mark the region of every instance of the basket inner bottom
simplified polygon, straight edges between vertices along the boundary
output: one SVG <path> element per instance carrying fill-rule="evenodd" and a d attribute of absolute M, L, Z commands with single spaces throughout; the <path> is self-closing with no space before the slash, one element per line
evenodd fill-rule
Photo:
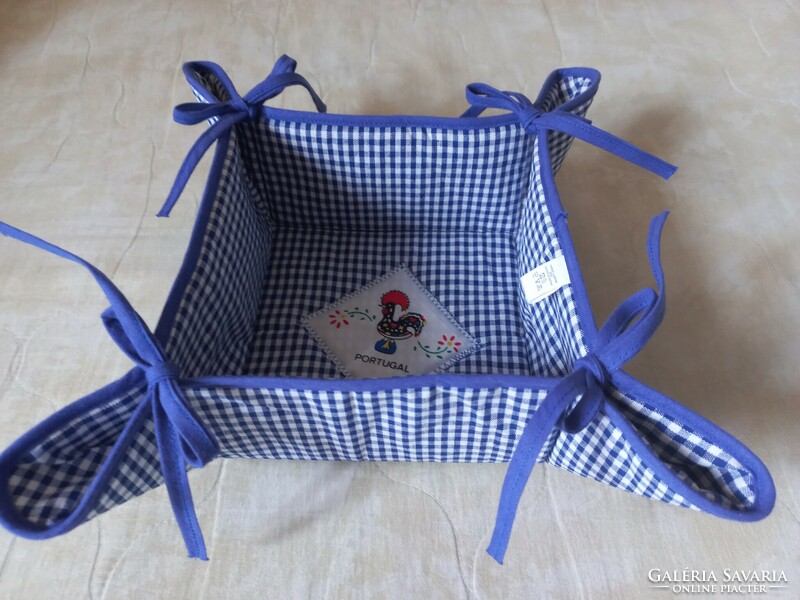
<path fill-rule="evenodd" d="M 515 243 L 511 234 L 489 231 L 431 231 L 425 230 L 367 231 L 317 230 L 302 228 L 282 228 L 272 232 L 269 268 L 265 280 L 254 334 L 245 371 L 246 375 L 322 378 L 345 378 L 302 325 L 302 317 L 327 306 L 404 263 L 422 284 L 483 347 L 447 369 L 448 373 L 493 374 L 531 374 L 525 328 L 520 317 Z"/>

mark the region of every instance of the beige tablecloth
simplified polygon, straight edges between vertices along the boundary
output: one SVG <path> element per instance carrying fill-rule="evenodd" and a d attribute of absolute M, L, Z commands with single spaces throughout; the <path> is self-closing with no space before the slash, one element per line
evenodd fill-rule
<path fill-rule="evenodd" d="M 775 478 L 779 497 L 772 517 L 753 525 L 730 522 L 627 494 L 552 468 L 537 466 L 524 499 L 505 566 L 499 567 L 485 553 L 505 465 L 357 464 L 219 461 L 190 476 L 212 561 L 188 561 L 162 487 L 54 540 L 33 543 L 0 531 L 0 598 L 669 598 L 673 592 L 650 587 L 649 570 L 782 570 L 790 587 L 770 590 L 767 597 L 800 598 L 800 441 L 798 192 L 800 11 L 794 2 L 703 2 L 335 2 L 102 2 L 29 0 L 0 4 L 0 123 L 0 218 L 74 250 L 111 274 L 149 323 L 155 323 L 188 242 L 208 158 L 169 221 L 154 217 L 189 146 L 201 130 L 171 123 L 171 106 L 191 99 L 179 69 L 186 60 L 209 59 L 223 64 L 242 92 L 263 78 L 278 54 L 291 53 L 334 112 L 458 115 L 464 108 L 463 86 L 477 80 L 535 95 L 545 76 L 556 66 L 594 66 L 605 76 L 591 115 L 595 123 L 681 166 L 669 183 L 578 141 L 557 178 L 598 321 L 629 293 L 651 283 L 643 246 L 649 216 L 668 208 L 673 212 L 663 242 L 669 294 L 667 319 L 644 353 L 629 366 L 632 373 L 724 427 L 760 454 Z M 119 376 L 131 366 L 98 324 L 104 301 L 85 272 L 8 240 L 0 240 L 0 446 L 4 447 L 53 411 Z M 276 100 L 275 105 L 310 108 L 307 98 L 294 89 Z"/>

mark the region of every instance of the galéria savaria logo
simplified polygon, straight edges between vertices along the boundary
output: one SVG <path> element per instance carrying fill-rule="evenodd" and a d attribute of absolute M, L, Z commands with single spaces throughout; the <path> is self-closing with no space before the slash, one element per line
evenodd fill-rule
<path fill-rule="evenodd" d="M 789 587 L 786 575 L 783 570 L 747 570 L 743 569 L 699 570 L 686 568 L 682 570 L 673 570 L 654 568 L 648 571 L 647 576 L 651 588 L 660 589 L 673 594 L 720 594 L 727 595 L 740 594 L 744 595 L 763 594 L 784 590 Z"/>

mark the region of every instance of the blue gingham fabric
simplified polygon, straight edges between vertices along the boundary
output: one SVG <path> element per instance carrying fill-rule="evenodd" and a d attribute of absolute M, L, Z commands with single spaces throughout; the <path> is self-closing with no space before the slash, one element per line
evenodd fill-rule
<path fill-rule="evenodd" d="M 689 482 L 710 500 L 722 506 L 744 511 L 755 502 L 755 484 L 753 475 L 740 462 L 737 458 L 716 444 L 710 442 L 691 428 L 679 424 L 643 403 L 616 391 L 621 411 L 635 428 L 640 436 L 670 468 L 683 480 Z"/>
<path fill-rule="evenodd" d="M 196 232 L 162 331 L 165 352 L 181 369 L 183 394 L 226 458 L 464 462 L 504 462 L 510 459 L 522 431 L 554 384 L 587 352 L 574 286 L 569 284 L 535 305 L 525 302 L 518 279 L 530 270 L 564 253 L 555 225 L 564 213 L 552 214 L 543 176 L 558 171 L 573 138 L 556 130 L 534 137 L 509 120 L 468 125 L 305 118 L 299 113 L 267 110 L 261 118 L 238 124 L 219 141 Z M 8 496 L 17 514 L 32 527 L 54 527 L 81 507 L 99 474 L 112 469 L 102 491 L 82 513 L 82 522 L 164 483 L 152 416 L 141 409 L 148 387 L 137 377 L 31 441 L 9 471 Z M 652 499 L 697 509 L 659 469 L 662 464 L 694 492 L 723 507 L 747 512 L 757 499 L 753 471 L 717 441 L 710 426 L 696 427 L 650 406 L 647 399 L 614 392 L 615 407 L 648 450 L 644 452 L 608 413 L 601 413 L 583 430 L 572 435 L 554 429 L 537 460 Z M 393 379 L 379 385 L 351 387 L 301 326 L 302 316 L 333 301 L 403 263 L 484 347 L 458 363 L 441 379 Z M 540 108 L 548 112 L 574 100 L 573 113 L 584 116 L 592 100 L 595 80 L 563 70 L 540 95 Z M 226 100 L 226 86 L 211 73 L 197 72 L 198 98 Z M 113 455 L 112 446 L 128 427 L 131 442 Z"/>
<path fill-rule="evenodd" d="M 583 333 L 578 320 L 571 286 L 567 285 L 535 304 L 528 303 L 523 294 L 517 294 L 517 305 L 526 329 L 526 340 L 532 360 L 531 370 L 538 375 L 558 377 L 567 374 L 575 360 L 586 353 L 583 341 Z M 534 158 L 530 173 L 530 181 L 518 231 L 516 235 L 517 259 L 516 276 L 517 280 L 529 271 L 563 254 L 546 203 L 541 175 L 539 139 L 534 142 L 533 154 Z"/>
<path fill-rule="evenodd" d="M 196 265 L 193 269 L 177 309 L 174 323 L 170 330 L 166 348 L 173 361 L 181 366 L 183 375 L 189 377 L 212 373 L 223 375 L 242 375 L 249 358 L 254 320 L 259 311 L 262 291 L 261 286 L 268 268 L 268 258 L 272 245 L 272 233 L 255 206 L 253 190 L 245 173 L 239 149 L 234 137 L 221 152 L 220 176 L 216 190 L 211 190 L 213 201 L 208 212 L 208 224 L 201 241 Z M 239 282 L 252 282 L 244 286 Z"/>
<path fill-rule="evenodd" d="M 256 388 L 209 385 L 184 388 L 192 407 L 211 428 L 223 458 L 262 458 L 316 460 L 462 462 L 508 462 L 523 427 L 546 395 L 547 389 L 503 387 L 473 388 L 446 386 L 401 387 L 362 392 L 292 388 Z M 46 527 L 71 513 L 105 458 L 84 450 L 98 445 L 105 452 L 131 415 L 144 390 L 139 389 L 77 419 L 31 452 L 26 463 L 21 464 L 10 480 L 16 508 L 32 522 Z M 664 415 L 655 415 L 641 403 L 618 394 L 620 404 L 658 456 L 694 489 L 721 504 L 743 510 L 754 502 L 752 475 L 727 451 Z M 580 433 L 571 435 L 553 433 L 537 460 L 643 496 L 690 508 L 692 504 L 667 486 L 640 457 L 605 414 Z M 88 519 L 163 483 L 151 419 L 144 419 L 134 445 L 129 448 L 116 473 Z M 106 440 L 89 436 L 105 430 Z M 69 459 L 59 452 L 59 448 L 69 450 Z M 81 446 L 74 435 L 85 436 Z"/>
<path fill-rule="evenodd" d="M 458 462 L 503 462 L 508 460 L 521 429 L 546 394 L 544 389 L 492 388 L 463 388 L 446 386 L 385 388 L 356 394 L 345 390 L 318 391 L 299 389 L 264 389 L 213 387 L 190 389 L 188 395 L 193 406 L 213 427 L 223 457 L 271 458 L 317 460 Z"/>

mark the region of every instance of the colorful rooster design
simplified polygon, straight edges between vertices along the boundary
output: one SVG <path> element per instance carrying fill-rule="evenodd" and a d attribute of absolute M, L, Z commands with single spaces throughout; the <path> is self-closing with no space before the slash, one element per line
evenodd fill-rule
<path fill-rule="evenodd" d="M 394 354 L 396 350 L 396 340 L 419 336 L 426 323 L 424 316 L 420 314 L 407 312 L 410 302 L 406 294 L 397 290 L 393 290 L 384 294 L 381 299 L 382 313 L 383 317 L 376 327 L 382 338 L 375 345 L 375 350 L 385 354 Z"/>

